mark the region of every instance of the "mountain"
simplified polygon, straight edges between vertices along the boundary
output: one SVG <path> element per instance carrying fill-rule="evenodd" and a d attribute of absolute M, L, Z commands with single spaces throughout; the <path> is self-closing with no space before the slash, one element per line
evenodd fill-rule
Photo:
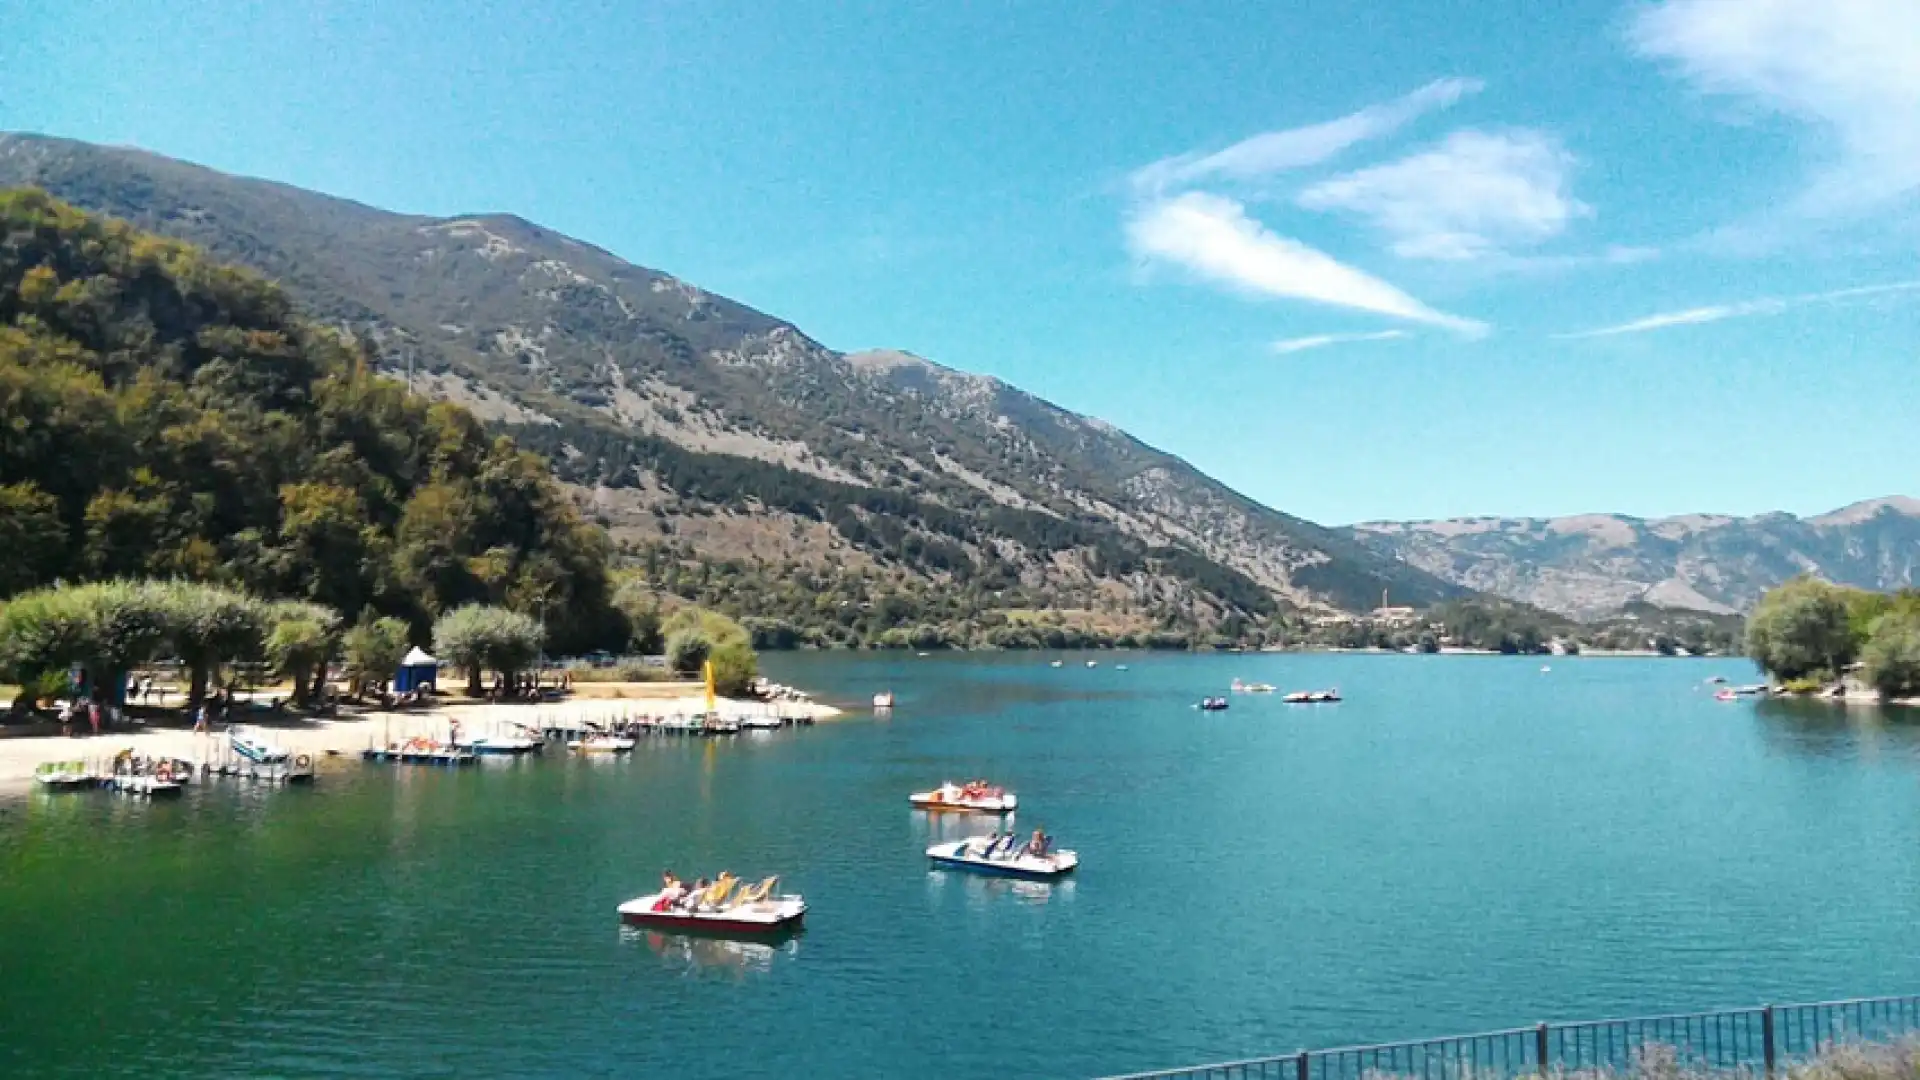
<path fill-rule="evenodd" d="M 458 401 L 549 458 L 589 511 L 632 547 L 895 584 L 939 593 L 960 586 L 980 604 L 1077 609 L 1139 623 L 1196 627 L 1302 609 L 1371 608 L 1385 589 L 1400 603 L 1428 604 L 1465 591 L 1343 531 L 1324 528 L 1260 505 L 1106 423 L 1069 412 L 992 378 L 955 371 L 904 352 L 837 353 L 776 318 L 507 214 L 433 218 L 395 214 L 277 183 L 241 178 L 143 152 L 27 135 L 0 135 L 0 185 L 36 185 L 67 201 L 194 244 L 274 278 L 310 316 L 352 330 L 387 372 L 408 374 L 417 391 Z"/>
<path fill-rule="evenodd" d="M 1865 501 L 1809 519 L 1780 512 L 1751 517 L 1692 515 L 1649 520 L 1608 513 L 1558 518 L 1473 518 L 1405 523 L 1371 522 L 1353 526 L 1349 534 L 1359 543 L 1466 588 L 1492 593 L 1584 619 L 1616 611 L 1634 601 L 1709 612 L 1745 612 L 1769 589 L 1798 574 L 1810 573 L 1840 584 L 1885 591 L 1920 584 L 1920 499 L 1899 496 Z"/>

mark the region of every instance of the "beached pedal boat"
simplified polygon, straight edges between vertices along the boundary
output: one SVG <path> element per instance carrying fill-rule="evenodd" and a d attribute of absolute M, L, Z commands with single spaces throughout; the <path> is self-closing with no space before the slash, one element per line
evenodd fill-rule
<path fill-rule="evenodd" d="M 230 746 L 236 754 L 257 764 L 274 765 L 286 763 L 290 756 L 289 751 L 271 743 L 244 728 L 233 728 L 228 733 Z"/>
<path fill-rule="evenodd" d="M 799 930 L 808 907 L 799 894 L 776 896 L 715 911 L 654 910 L 662 894 L 657 892 L 622 903 L 617 910 L 624 924 L 680 933 L 731 936 L 769 936 Z"/>
<path fill-rule="evenodd" d="M 1022 852 L 1016 855 L 988 857 L 982 853 L 982 842 L 979 837 L 966 840 L 939 844 L 927 849 L 927 855 L 936 866 L 990 875 L 1037 880 L 1052 880 L 1073 872 L 1078 866 L 1077 852 L 1060 849 L 1041 857 Z"/>
<path fill-rule="evenodd" d="M 910 794 L 910 803 L 915 809 L 936 812 L 1012 813 L 1017 809 L 1017 795 L 1006 792 L 997 795 L 967 796 L 958 786 L 944 784 L 940 789 Z"/>

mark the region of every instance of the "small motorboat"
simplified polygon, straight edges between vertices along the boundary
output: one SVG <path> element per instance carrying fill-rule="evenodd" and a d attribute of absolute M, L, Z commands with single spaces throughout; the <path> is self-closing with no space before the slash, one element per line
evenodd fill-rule
<path fill-rule="evenodd" d="M 82 761 L 44 763 L 35 768 L 34 777 L 37 784 L 46 789 L 57 791 L 78 790 L 97 786 L 99 780 Z"/>
<path fill-rule="evenodd" d="M 1050 662 L 1050 667 L 1055 668 L 1059 668 L 1063 667 L 1063 662 L 1058 660 Z"/>
<path fill-rule="evenodd" d="M 938 844 L 927 849 L 927 855 L 937 867 L 963 870 L 990 875 L 1038 880 L 1051 880 L 1072 872 L 1078 865 L 1077 852 L 1065 850 L 1052 851 L 1044 855 L 1029 854 L 1023 845 L 1016 844 L 1010 852 L 987 852 L 992 840 L 983 836 L 965 840 Z"/>
<path fill-rule="evenodd" d="M 1017 796 L 994 786 L 982 790 L 946 783 L 935 790 L 910 794 L 910 804 L 917 809 L 935 812 L 1011 813 L 1017 809 Z"/>
<path fill-rule="evenodd" d="M 183 784 L 168 771 L 155 774 L 117 774 L 110 778 L 109 784 L 116 790 L 129 795 L 152 798 L 177 796 L 183 793 Z"/>
<path fill-rule="evenodd" d="M 284 764 L 291 756 L 288 750 L 266 740 L 251 729 L 235 727 L 228 731 L 230 748 L 238 755 L 257 764 L 270 765 Z"/>
<path fill-rule="evenodd" d="M 873 707 L 876 709 L 891 709 L 894 705 L 895 699 L 894 694 L 890 691 L 885 691 L 875 695 L 873 699 Z"/>
<path fill-rule="evenodd" d="M 1734 693 L 1741 696 L 1755 696 L 1766 695 L 1769 691 L 1768 683 L 1743 685 L 1734 688 Z"/>
<path fill-rule="evenodd" d="M 1120 671 L 1125 671 L 1129 670 L 1128 665 L 1122 664 L 1117 665 L 1115 670 Z"/>
<path fill-rule="evenodd" d="M 703 722 L 702 731 L 706 735 L 737 734 L 741 729 L 741 723 L 739 719 L 711 713 Z"/>
<path fill-rule="evenodd" d="M 740 726 L 747 730 L 776 730 L 786 725 L 785 721 L 776 716 L 746 716 L 739 719 Z"/>
<path fill-rule="evenodd" d="M 1085 665 L 1088 668 L 1096 668 L 1098 665 L 1098 661 L 1088 660 Z"/>
<path fill-rule="evenodd" d="M 1713 695 L 1716 700 L 1721 701 L 1735 701 L 1741 696 L 1735 690 L 1722 688 Z"/>
<path fill-rule="evenodd" d="M 1334 703 L 1342 700 L 1337 689 L 1305 691 L 1292 692 L 1284 696 L 1282 700 L 1287 703 L 1299 704 L 1304 703 Z"/>
<path fill-rule="evenodd" d="M 632 751 L 638 742 L 632 737 L 604 734 L 595 734 L 587 737 L 569 742 L 568 747 L 575 752 L 591 754 L 604 753 L 627 753 Z"/>
<path fill-rule="evenodd" d="M 1275 693 L 1276 687 L 1270 684 L 1260 683 L 1245 683 L 1236 678 L 1230 686 L 1231 692 L 1242 693 Z"/>
<path fill-rule="evenodd" d="M 1225 711 L 1230 707 L 1227 699 L 1223 697 L 1207 697 L 1202 699 L 1197 707 L 1203 711 Z"/>
<path fill-rule="evenodd" d="M 1717 685 L 1727 683 L 1725 676 L 1713 675 L 1704 681 L 1710 685 Z"/>
<path fill-rule="evenodd" d="M 663 891 L 636 898 L 619 905 L 618 912 L 622 922 L 628 925 L 675 931 L 679 933 L 730 936 L 769 936 L 800 930 L 807 908 L 804 899 L 799 894 L 776 895 L 771 892 L 778 878 L 768 878 L 759 885 L 743 889 L 739 897 L 731 900 L 722 899 L 717 905 L 700 904 L 691 909 L 666 902 Z"/>
<path fill-rule="evenodd" d="M 471 751 L 478 756 L 517 756 L 542 752 L 544 741 L 524 735 L 494 735 L 457 740 L 455 744 L 457 748 Z"/>

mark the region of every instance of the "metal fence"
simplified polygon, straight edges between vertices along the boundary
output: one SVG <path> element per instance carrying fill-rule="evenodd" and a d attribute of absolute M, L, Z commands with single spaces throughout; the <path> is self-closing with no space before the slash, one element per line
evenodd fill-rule
<path fill-rule="evenodd" d="M 1695 1068 L 1771 1075 L 1778 1065 L 1809 1057 L 1827 1047 L 1850 1042 L 1882 1041 L 1920 1031 L 1920 995 L 1848 1000 L 1593 1021 L 1553 1023 L 1462 1036 L 1298 1052 L 1282 1056 L 1115 1076 L 1105 1080 L 1363 1080 L 1370 1076 L 1415 1077 L 1425 1080 L 1498 1080 L 1523 1074 L 1595 1069 L 1630 1071 L 1649 1053 L 1670 1055 L 1676 1063 Z"/>

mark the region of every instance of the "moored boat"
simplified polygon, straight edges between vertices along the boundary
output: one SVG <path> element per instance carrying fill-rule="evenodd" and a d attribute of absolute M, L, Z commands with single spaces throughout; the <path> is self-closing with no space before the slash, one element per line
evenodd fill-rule
<path fill-rule="evenodd" d="M 1284 696 L 1282 700 L 1287 703 L 1334 703 L 1342 700 L 1337 689 L 1305 691 L 1292 692 Z"/>
<path fill-rule="evenodd" d="M 229 744 L 235 753 L 257 764 L 282 764 L 289 760 L 290 752 L 260 736 L 251 729 L 237 727 L 228 730 Z"/>
<path fill-rule="evenodd" d="M 630 737 L 602 734 L 595 734 L 569 743 L 569 748 L 580 753 L 624 753 L 631 752 L 637 744 L 636 740 Z"/>
<path fill-rule="evenodd" d="M 982 785 L 958 785 L 946 783 L 935 790 L 910 794 L 910 803 L 914 808 L 929 811 L 975 812 L 980 813 L 1011 813 L 1017 808 L 1017 796 L 1000 788 Z"/>
<path fill-rule="evenodd" d="M 714 905 L 702 903 L 691 906 L 676 902 L 664 890 L 619 904 L 618 913 L 624 924 L 684 933 L 729 936 L 771 936 L 799 930 L 808 907 L 800 894 L 777 895 L 771 892 L 778 878 L 768 878 L 759 885 L 743 889 L 740 898 Z"/>
<path fill-rule="evenodd" d="M 876 709 L 890 709 L 894 706 L 895 700 L 894 694 L 890 691 L 885 691 L 875 695 L 873 699 L 873 707 Z"/>
<path fill-rule="evenodd" d="M 777 716 L 748 716 L 740 718 L 739 723 L 742 728 L 749 730 L 775 730 L 786 726 L 786 721 Z"/>
<path fill-rule="evenodd" d="M 1045 854 L 1034 854 L 1016 843 L 1011 852 L 997 851 L 989 838 L 974 837 L 966 840 L 937 844 L 927 849 L 927 855 L 936 866 L 998 876 L 1043 880 L 1058 878 L 1074 871 L 1078 864 L 1077 852 L 1067 850 L 1049 851 Z"/>
<path fill-rule="evenodd" d="M 540 741 L 527 736 L 510 735 L 506 736 L 484 736 L 457 741 L 456 746 L 482 756 L 517 756 L 541 752 L 544 744 Z"/>
<path fill-rule="evenodd" d="M 76 790 L 97 786 L 98 779 L 83 761 L 79 761 L 43 763 L 35 768 L 34 778 L 37 784 L 46 789 L 59 791 Z"/>

